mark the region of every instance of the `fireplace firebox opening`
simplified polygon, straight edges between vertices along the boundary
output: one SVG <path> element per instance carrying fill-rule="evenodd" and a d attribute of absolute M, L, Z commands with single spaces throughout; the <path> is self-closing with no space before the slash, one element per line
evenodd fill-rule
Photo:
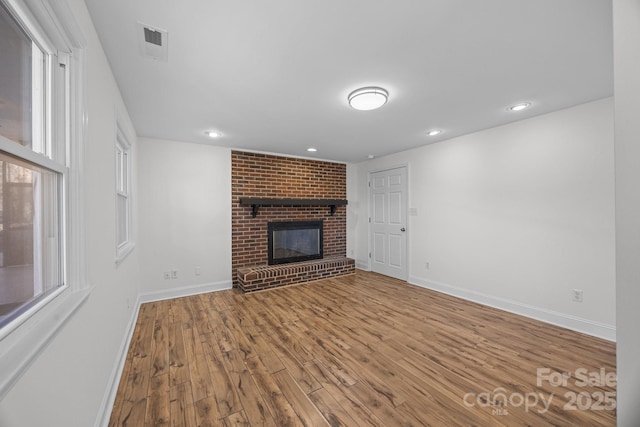
<path fill-rule="evenodd" d="M 275 222 L 268 222 L 268 264 L 270 265 L 304 261 L 323 258 L 323 220 L 315 221 Z"/>

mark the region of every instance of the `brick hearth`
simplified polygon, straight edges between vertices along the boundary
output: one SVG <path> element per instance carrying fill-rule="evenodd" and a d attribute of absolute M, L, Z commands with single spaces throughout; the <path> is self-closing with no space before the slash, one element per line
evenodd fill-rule
<path fill-rule="evenodd" d="M 342 275 L 351 274 L 355 272 L 355 264 L 354 260 L 349 258 L 336 256 L 337 257 L 326 257 L 320 260 L 308 261 L 278 265 L 268 265 L 239 268 L 237 273 L 238 287 L 245 292 L 249 292 L 305 282 Z"/>

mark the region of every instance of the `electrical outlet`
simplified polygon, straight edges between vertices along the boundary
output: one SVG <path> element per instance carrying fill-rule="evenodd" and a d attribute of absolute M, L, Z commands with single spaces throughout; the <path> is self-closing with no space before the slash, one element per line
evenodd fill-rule
<path fill-rule="evenodd" d="M 425 262 L 425 266 L 426 270 L 429 270 L 430 268 L 430 264 L 427 260 L 427 262 Z"/>
<path fill-rule="evenodd" d="M 583 290 L 577 289 L 573 289 L 572 292 L 572 301 L 582 303 L 583 301 Z"/>
<path fill-rule="evenodd" d="M 178 270 L 174 270 L 176 269 L 172 270 L 171 271 L 171 278 L 173 279 L 177 279 L 178 277 Z"/>
<path fill-rule="evenodd" d="M 171 272 L 167 271 L 165 272 L 164 273 L 164 279 L 167 280 L 171 278 Z"/>
<path fill-rule="evenodd" d="M 201 274 L 201 267 L 199 266 L 195 266 L 195 274 L 196 276 L 200 276 Z"/>

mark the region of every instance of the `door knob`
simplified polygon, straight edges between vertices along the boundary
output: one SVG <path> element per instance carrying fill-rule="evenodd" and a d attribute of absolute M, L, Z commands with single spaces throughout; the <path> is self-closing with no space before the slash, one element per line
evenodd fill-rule
<path fill-rule="evenodd" d="M 401 231 L 404 232 L 407 230 L 403 227 L 402 229 L 401 227 Z"/>

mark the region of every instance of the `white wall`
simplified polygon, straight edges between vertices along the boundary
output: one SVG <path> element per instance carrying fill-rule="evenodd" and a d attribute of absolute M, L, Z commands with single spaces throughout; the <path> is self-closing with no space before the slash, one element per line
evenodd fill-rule
<path fill-rule="evenodd" d="M 141 221 L 139 225 L 140 235 L 140 255 L 142 276 L 141 291 L 144 300 L 158 299 L 231 287 L 231 158 L 230 149 L 199 144 L 139 138 L 139 197 Z M 163 273 L 174 269 L 178 271 L 178 279 L 164 279 Z M 200 275 L 196 275 L 195 268 L 200 266 Z"/>
<path fill-rule="evenodd" d="M 640 323 L 640 311 L 637 306 L 640 300 L 640 118 L 640 4 L 637 0 L 614 0 L 614 43 L 615 97 L 616 205 L 617 297 L 617 333 L 618 409 L 618 426 L 629 427 L 640 425 L 640 342 L 638 330 Z"/>
<path fill-rule="evenodd" d="M 613 99 L 605 99 L 359 164 L 359 218 L 368 218 L 368 173 L 401 165 L 409 165 L 409 207 L 417 208 L 417 216 L 408 216 L 410 282 L 436 289 L 611 339 L 615 338 L 613 112 Z M 368 265 L 368 221 L 359 221 L 350 231 L 355 234 L 358 265 Z M 584 303 L 571 302 L 572 289 L 583 289 Z"/>
<path fill-rule="evenodd" d="M 86 75 L 87 125 L 86 156 L 84 183 L 86 192 L 86 211 L 88 276 L 93 289 L 88 301 L 73 315 L 60 332 L 38 357 L 34 363 L 0 403 L 0 426 L 5 427 L 84 427 L 93 425 L 101 407 L 128 331 L 139 290 L 138 247 L 117 267 L 115 263 L 115 159 L 114 154 L 116 114 L 130 126 L 128 115 L 85 6 L 83 0 L 69 0 L 69 5 L 87 41 Z M 135 139 L 133 150 L 136 156 Z"/>

